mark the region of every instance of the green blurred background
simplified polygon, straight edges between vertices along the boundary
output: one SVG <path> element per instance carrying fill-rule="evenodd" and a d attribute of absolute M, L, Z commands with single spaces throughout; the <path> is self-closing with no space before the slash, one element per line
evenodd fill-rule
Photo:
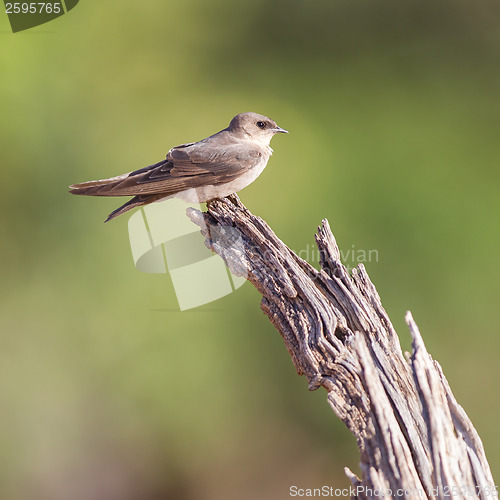
<path fill-rule="evenodd" d="M 342 466 L 359 471 L 355 440 L 327 407 L 325 391 L 308 392 L 305 378 L 297 376 L 280 337 L 259 309 L 259 294 L 248 284 L 229 296 L 195 310 L 179 313 L 171 282 L 166 275 L 144 275 L 133 268 L 125 216 L 105 225 L 101 222 L 120 200 L 76 198 L 66 193 L 68 184 L 123 173 L 161 160 L 171 146 L 202 138 L 225 127 L 235 113 L 251 110 L 268 115 L 291 133 L 272 140 L 275 153 L 263 175 L 239 195 L 251 211 L 263 217 L 289 246 L 314 261 L 313 234 L 322 218 L 328 218 L 342 250 L 377 250 L 379 259 L 365 264 L 408 351 L 411 345 L 403 314 L 411 309 L 432 355 L 441 363 L 454 391 L 481 435 L 495 477 L 500 471 L 498 326 L 500 109 L 500 3 L 492 0 L 377 0 L 343 0 L 128 2 L 84 2 L 55 22 L 12 35 L 6 14 L 0 15 L 0 158 L 2 170 L 1 222 L 0 381 L 0 497 L 4 500 L 288 499 L 290 487 L 349 486 Z"/>

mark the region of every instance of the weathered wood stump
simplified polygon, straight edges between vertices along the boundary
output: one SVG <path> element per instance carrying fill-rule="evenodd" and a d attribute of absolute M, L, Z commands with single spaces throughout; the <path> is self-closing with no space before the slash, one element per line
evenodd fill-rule
<path fill-rule="evenodd" d="M 405 317 L 413 339 L 413 352 L 407 359 L 403 356 L 398 337 L 382 305 L 378 294 L 362 264 L 349 273 L 340 260 L 340 253 L 327 220 L 323 220 L 315 237 L 321 258 L 319 271 L 291 251 L 261 218 L 255 216 L 234 196 L 208 203 L 207 214 L 188 208 L 188 217 L 201 227 L 207 246 L 223 258 L 234 275 L 246 277 L 262 295 L 261 307 L 282 336 L 298 373 L 306 376 L 310 390 L 325 387 L 329 405 L 356 437 L 361 456 L 362 478 L 345 469 L 354 486 L 355 498 L 394 497 L 444 498 L 448 497 L 491 498 L 497 494 L 481 440 L 465 412 L 455 399 L 439 365 L 428 353 L 418 329 L 409 311 Z"/>

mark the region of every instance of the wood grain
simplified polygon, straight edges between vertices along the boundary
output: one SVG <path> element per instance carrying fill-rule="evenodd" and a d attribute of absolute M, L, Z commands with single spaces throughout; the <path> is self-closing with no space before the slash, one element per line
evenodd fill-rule
<path fill-rule="evenodd" d="M 346 473 L 356 488 L 355 498 L 491 498 L 497 497 L 494 483 L 481 440 L 465 412 L 455 399 L 439 364 L 430 357 L 411 314 L 405 316 L 413 339 L 413 353 L 406 359 L 403 355 L 397 334 L 381 303 L 380 298 L 362 263 L 350 273 L 340 260 L 340 253 L 327 220 L 323 220 L 316 234 L 316 243 L 320 253 L 320 271 L 316 269 L 289 249 L 263 220 L 250 212 L 235 195 L 208 203 L 207 214 L 188 208 L 188 215 L 202 230 L 208 247 L 222 257 L 234 275 L 246 277 L 262 295 L 261 307 L 281 335 L 298 374 L 306 376 L 310 391 L 322 387 L 326 389 L 328 402 L 335 413 L 355 436 L 360 453 L 362 475 L 358 477 L 346 468 Z"/>

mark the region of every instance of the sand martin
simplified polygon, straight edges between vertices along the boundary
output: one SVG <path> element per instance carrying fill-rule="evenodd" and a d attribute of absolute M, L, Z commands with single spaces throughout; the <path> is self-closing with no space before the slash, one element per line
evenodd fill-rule
<path fill-rule="evenodd" d="M 227 196 L 235 193 L 252 183 L 263 171 L 273 151 L 270 146 L 271 138 L 278 133 L 288 133 L 268 117 L 252 112 L 235 115 L 227 128 L 201 141 L 184 144 L 171 148 L 165 159 L 155 164 L 115 177 L 76 184 L 70 186 L 72 194 L 95 196 L 133 196 L 133 198 L 110 214 L 106 222 L 136 207 L 160 200 L 175 197 L 191 203 L 200 203 Z"/>

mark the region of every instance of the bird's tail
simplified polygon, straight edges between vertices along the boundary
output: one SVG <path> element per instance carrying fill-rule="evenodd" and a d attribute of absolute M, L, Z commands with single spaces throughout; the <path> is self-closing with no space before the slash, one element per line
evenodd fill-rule
<path fill-rule="evenodd" d="M 164 197 L 164 195 L 152 194 L 154 195 L 139 195 L 135 196 L 127 202 L 109 214 L 105 222 L 109 221 L 136 207 L 146 205 L 153 202 L 158 200 Z"/>
<path fill-rule="evenodd" d="M 111 213 L 105 221 L 109 221 L 135 207 L 152 203 L 168 195 L 164 193 L 135 194 L 142 191 L 141 186 L 137 187 L 137 179 L 140 179 L 150 171 L 154 174 L 156 168 L 165 166 L 169 164 L 169 160 L 165 159 L 153 165 L 147 166 L 135 171 L 110 178 L 85 182 L 76 184 L 69 186 L 71 194 L 77 195 L 96 196 L 135 196 L 130 200 Z"/>
<path fill-rule="evenodd" d="M 100 180 L 89 181 L 81 183 L 75 184 L 69 186 L 71 194 L 79 195 L 98 196 L 111 196 L 116 195 L 111 192 L 112 188 L 129 176 L 129 174 L 125 174 L 111 178 Z"/>

